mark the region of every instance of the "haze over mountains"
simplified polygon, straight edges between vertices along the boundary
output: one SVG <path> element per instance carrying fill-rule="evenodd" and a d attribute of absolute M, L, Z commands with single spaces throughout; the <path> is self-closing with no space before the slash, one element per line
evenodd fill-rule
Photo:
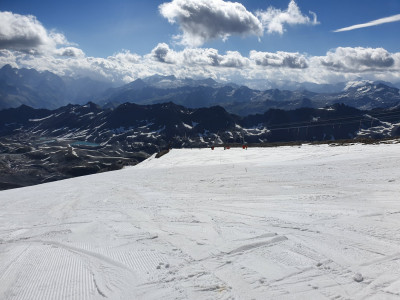
<path fill-rule="evenodd" d="M 61 77 L 48 71 L 40 72 L 33 69 L 17 69 L 7 65 L 0 69 L 0 109 L 17 107 L 23 104 L 36 108 L 54 109 L 69 104 L 83 104 L 91 101 L 106 107 L 115 107 L 123 103 L 128 102 L 139 104 L 150 104 L 171 102 L 191 108 L 207 107 L 220 104 L 230 112 L 244 116 L 249 114 L 262 113 L 270 108 L 293 109 L 304 107 L 320 108 L 336 103 L 342 103 L 360 109 L 387 108 L 396 107 L 400 102 L 400 90 L 390 83 L 365 81 L 342 83 L 331 85 L 319 85 L 311 83 L 302 83 L 286 82 L 284 89 L 268 89 L 264 90 L 252 89 L 246 86 L 233 83 L 220 83 L 210 78 L 200 80 L 188 79 L 180 79 L 173 76 L 161 76 L 157 75 L 137 80 L 119 87 L 113 87 L 112 82 L 102 82 L 87 78 L 81 78 Z M 272 86 L 268 81 L 263 84 Z"/>
<path fill-rule="evenodd" d="M 34 69 L 27 69 L 23 68 L 19 69 L 13 68 L 9 65 L 6 65 L 0 69 L 0 109 L 12 107 L 17 107 L 23 104 L 36 108 L 43 108 L 54 109 L 70 103 L 83 104 L 89 101 L 93 100 L 108 88 L 111 87 L 111 83 L 96 81 L 87 77 L 77 79 L 69 77 L 61 77 L 51 72 L 47 71 L 39 72 Z"/>

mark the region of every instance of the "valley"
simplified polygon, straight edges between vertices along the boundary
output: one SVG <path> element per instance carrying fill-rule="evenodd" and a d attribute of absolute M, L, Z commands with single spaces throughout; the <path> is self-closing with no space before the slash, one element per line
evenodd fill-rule
<path fill-rule="evenodd" d="M 124 151 L 116 147 L 101 147 L 94 144 L 88 144 L 73 140 L 58 139 L 53 137 L 34 136 L 30 135 L 19 134 L 14 136 L 0 138 L 0 190 L 20 187 L 38 184 L 91 174 L 120 169 L 128 165 L 134 165 L 150 156 L 145 152 Z"/>

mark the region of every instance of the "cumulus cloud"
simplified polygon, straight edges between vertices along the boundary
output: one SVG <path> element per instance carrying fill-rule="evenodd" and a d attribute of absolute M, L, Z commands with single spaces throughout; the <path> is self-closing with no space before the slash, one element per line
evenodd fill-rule
<path fill-rule="evenodd" d="M 67 57 L 84 57 L 85 55 L 85 54 L 81 49 L 73 47 L 66 47 L 64 48 L 60 48 L 55 50 L 54 53 L 57 55 Z"/>
<path fill-rule="evenodd" d="M 218 39 L 226 40 L 229 36 L 234 35 L 247 36 L 252 35 L 261 37 L 266 29 L 268 34 L 275 33 L 283 34 L 285 25 L 298 25 L 302 24 L 315 25 L 320 24 L 317 20 L 317 15 L 313 12 L 309 12 L 310 16 L 304 15 L 294 0 L 291 0 L 286 10 L 270 7 L 265 11 L 260 10 L 254 14 L 248 11 L 241 3 L 219 0 L 173 0 L 173 1 L 161 4 L 159 8 L 160 13 L 172 24 L 177 23 L 182 31 L 181 35 L 176 36 L 182 45 L 193 47 L 197 47 L 202 45 L 209 40 Z"/>
<path fill-rule="evenodd" d="M 284 24 L 293 25 L 298 25 L 302 24 L 311 25 L 315 25 L 319 24 L 317 19 L 317 15 L 313 12 L 309 12 L 312 16 L 312 20 L 309 16 L 305 15 L 301 12 L 299 7 L 294 0 L 291 0 L 286 10 L 277 9 L 273 7 L 269 7 L 266 11 L 258 11 L 256 14 L 261 21 L 264 27 L 267 31 L 267 33 L 277 33 L 281 34 L 285 31 Z"/>
<path fill-rule="evenodd" d="M 252 35 L 261 36 L 263 33 L 263 28 L 259 19 L 245 8 L 242 4 L 235 2 L 228 2 L 221 0 L 172 0 L 174 1 L 162 4 L 158 7 L 161 15 L 168 19 L 169 23 L 177 23 L 182 31 L 180 38 L 183 45 L 194 47 L 199 46 L 210 40 L 220 38 L 225 40 L 232 35 L 243 35 L 241 36 Z"/>
<path fill-rule="evenodd" d="M 398 14 L 396 15 L 379 19 L 368 22 L 367 23 L 359 24 L 343 28 L 335 30 L 334 32 L 340 32 L 353 30 L 362 28 L 380 25 L 382 24 L 396 22 L 400 21 L 400 14 Z"/>
<path fill-rule="evenodd" d="M 150 57 L 156 61 L 163 63 L 174 64 L 185 66 L 210 66 L 217 67 L 238 68 L 242 68 L 249 65 L 249 60 L 241 55 L 239 52 L 233 51 L 227 51 L 225 55 L 220 55 L 217 49 L 209 48 L 186 48 L 181 51 L 173 51 L 166 43 L 159 43 L 151 52 Z"/>
<path fill-rule="evenodd" d="M 345 72 L 361 72 L 387 70 L 395 65 L 395 60 L 393 54 L 382 48 L 368 48 L 358 47 L 354 48 L 346 47 L 339 47 L 332 51 L 329 51 L 325 57 L 321 57 L 320 60 L 321 64 L 333 70 Z"/>
<path fill-rule="evenodd" d="M 32 15 L 21 15 L 10 12 L 0 12 L 0 49 L 6 49 L 22 51 L 33 53 L 48 51 L 53 51 L 59 45 L 68 45 L 69 43 L 63 34 L 52 31 L 47 31 L 45 27 Z"/>
<path fill-rule="evenodd" d="M 310 56 L 306 54 L 283 52 L 267 52 L 251 51 L 247 57 L 236 51 L 221 53 L 215 48 L 185 48 L 177 52 L 165 43 L 160 43 L 149 53 L 143 56 L 124 50 L 105 58 L 87 56 L 82 50 L 71 45 L 62 34 L 49 31 L 33 16 L 24 16 L 3 11 L 0 16 L 0 67 L 8 64 L 20 68 L 34 68 L 40 71 L 48 70 L 62 76 L 82 77 L 87 76 L 94 79 L 112 81 L 118 85 L 155 74 L 166 75 L 174 75 L 179 78 L 199 78 L 210 77 L 217 80 L 243 82 L 254 80 L 261 82 L 277 81 L 284 82 L 288 81 L 324 83 L 363 79 L 397 81 L 400 76 L 400 53 L 390 53 L 382 48 L 338 48 L 327 52 L 325 56 Z M 218 37 L 225 37 L 233 33 L 248 34 L 259 34 L 258 27 L 249 30 L 233 29 L 229 25 L 236 24 L 241 28 L 248 20 L 252 20 L 243 6 L 234 3 L 217 0 L 204 1 L 174 0 L 168 4 L 188 4 L 192 11 L 204 16 L 207 7 L 213 7 L 213 13 L 222 14 L 213 4 L 222 2 L 228 6 L 219 8 L 228 13 L 221 18 L 236 20 L 232 23 L 227 21 L 219 27 L 201 36 L 200 40 Z M 288 7 L 288 15 L 296 15 L 290 5 L 296 5 L 293 0 Z M 171 18 L 181 26 L 186 19 Z M 194 9 L 194 3 L 198 3 L 198 10 Z M 239 10 L 242 14 L 243 20 L 239 18 Z M 187 29 L 188 34 L 196 34 Z"/>
<path fill-rule="evenodd" d="M 235 51 L 228 51 L 227 50 L 226 55 L 222 56 L 222 58 L 220 62 L 220 66 L 234 68 L 241 68 L 248 67 L 250 64 L 250 60 L 247 58 L 242 56 L 239 52 Z"/>
<path fill-rule="evenodd" d="M 159 43 L 151 52 L 151 57 L 155 60 L 159 62 L 166 63 L 176 63 L 177 61 L 175 60 L 176 56 L 175 52 L 171 50 L 169 46 L 165 43 Z"/>
<path fill-rule="evenodd" d="M 221 57 L 219 54 L 217 49 L 207 48 L 188 48 L 180 52 L 176 52 L 176 55 L 181 57 L 180 64 L 206 66 L 219 66 Z"/>
<path fill-rule="evenodd" d="M 123 63 L 132 64 L 136 64 L 140 63 L 142 58 L 140 55 L 133 53 L 132 53 L 128 50 L 124 50 L 122 51 L 117 53 L 112 56 L 109 57 L 110 60 L 117 61 Z"/>
<path fill-rule="evenodd" d="M 275 53 L 266 52 L 250 51 L 250 57 L 258 66 L 284 67 L 296 69 L 304 69 L 308 67 L 307 60 L 305 56 L 298 53 L 291 53 L 287 52 L 279 51 Z"/>
<path fill-rule="evenodd" d="M 19 68 L 20 66 L 17 64 L 15 55 L 13 51 L 8 50 L 4 49 L 0 49 L 0 66 L 4 66 L 4 65 L 8 64 L 15 68 Z"/>
<path fill-rule="evenodd" d="M 158 44 L 149 54 L 142 56 L 125 50 L 105 58 L 93 57 L 81 55 L 69 56 L 54 55 L 50 53 L 34 54 L 6 49 L 0 50 L 0 67 L 7 64 L 20 68 L 34 68 L 40 71 L 48 70 L 62 76 L 82 77 L 87 76 L 94 79 L 111 81 L 119 85 L 141 78 L 156 74 L 165 75 L 174 75 L 179 78 L 199 78 L 210 77 L 217 80 L 245 83 L 254 80 L 261 83 L 294 81 L 301 82 L 328 83 L 362 79 L 375 80 L 384 80 L 397 82 L 400 75 L 400 53 L 389 53 L 385 49 L 355 48 L 338 48 L 329 52 L 324 56 L 309 56 L 305 54 L 282 52 L 265 52 L 251 51 L 248 56 L 244 56 L 238 52 L 230 51 L 219 53 L 217 49 L 207 48 L 187 48 L 180 51 L 173 50 L 166 44 Z"/>

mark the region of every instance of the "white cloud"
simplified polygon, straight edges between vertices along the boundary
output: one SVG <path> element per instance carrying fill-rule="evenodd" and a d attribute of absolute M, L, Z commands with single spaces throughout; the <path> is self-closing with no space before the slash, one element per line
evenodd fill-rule
<path fill-rule="evenodd" d="M 245 67 L 249 65 L 249 59 L 242 56 L 239 52 L 233 51 L 229 51 L 224 55 L 219 54 L 218 49 L 206 48 L 186 48 L 181 51 L 173 51 L 166 43 L 160 43 L 152 50 L 149 57 L 161 63 L 174 64 L 182 66 L 211 66 L 216 67 L 239 68 Z"/>
<path fill-rule="evenodd" d="M 395 60 L 393 54 L 382 48 L 368 48 L 358 47 L 354 48 L 346 47 L 339 47 L 334 50 L 328 52 L 326 56 L 319 58 L 322 65 L 336 71 L 347 72 L 353 72 L 360 73 L 358 72 L 386 71 L 395 65 Z"/>
<path fill-rule="evenodd" d="M 267 31 L 267 33 L 277 33 L 281 34 L 285 31 L 284 24 L 293 25 L 316 25 L 320 23 L 317 20 L 317 15 L 313 12 L 309 11 L 312 16 L 311 20 L 309 16 L 304 15 L 294 0 L 291 0 L 286 10 L 282 10 L 270 7 L 265 11 L 258 11 L 256 14 L 261 21 L 264 27 Z"/>
<path fill-rule="evenodd" d="M 133 53 L 132 53 L 128 50 L 123 50 L 123 51 L 113 55 L 113 56 L 108 57 L 108 59 L 124 64 L 124 63 L 129 64 L 136 64 L 140 63 L 142 58 L 140 55 Z"/>
<path fill-rule="evenodd" d="M 228 51 L 227 50 L 226 55 L 222 56 L 222 58 L 220 62 L 220 66 L 234 68 L 244 68 L 249 66 L 251 61 L 247 58 L 242 56 L 239 52 L 235 51 Z"/>
<path fill-rule="evenodd" d="M 202 45 L 209 40 L 218 39 L 226 40 L 229 36 L 234 35 L 246 36 L 251 35 L 261 37 L 266 29 L 268 34 L 275 33 L 283 34 L 285 25 L 298 25 L 303 24 L 314 25 L 319 24 L 316 13 L 310 11 L 311 18 L 301 12 L 295 0 L 291 0 L 286 10 L 282 10 L 270 7 L 265 11 L 257 11 L 255 15 L 247 10 L 241 3 L 219 0 L 174 0 L 167 3 L 161 4 L 159 8 L 161 15 L 168 19 L 169 23 L 177 23 L 183 33 L 175 37 L 183 45 L 193 47 L 197 47 Z"/>
<path fill-rule="evenodd" d="M 183 45 L 194 47 L 199 46 L 212 39 L 226 39 L 232 35 L 243 35 L 241 36 L 252 35 L 261 36 L 263 33 L 263 28 L 261 22 L 241 4 L 236 2 L 231 2 L 220 0 L 172 0 L 174 1 L 162 4 L 159 7 L 161 15 L 168 19 L 169 23 L 177 23 L 182 31 L 180 38 Z"/>
<path fill-rule="evenodd" d="M 396 22 L 400 21 L 400 14 L 398 14 L 396 15 L 379 19 L 368 22 L 367 23 L 359 24 L 343 28 L 335 30 L 334 32 L 338 32 L 349 31 L 362 28 L 380 25 L 382 24 Z"/>
<path fill-rule="evenodd" d="M 291 53 L 287 52 L 279 51 L 275 53 L 266 52 L 250 51 L 250 59 L 254 61 L 256 65 L 267 67 L 285 67 L 295 69 L 304 69 L 308 67 L 307 59 L 305 56 L 298 53 Z"/>
<path fill-rule="evenodd" d="M 17 64 L 15 55 L 13 51 L 2 49 L 0 49 L 0 66 L 5 66 L 3 65 L 9 64 L 13 67 L 16 68 L 20 68 L 21 66 Z"/>
<path fill-rule="evenodd" d="M 165 43 L 159 43 L 151 52 L 151 57 L 157 61 L 159 62 L 166 63 L 177 63 L 176 56 L 175 52 L 171 50 L 169 46 Z"/>
<path fill-rule="evenodd" d="M 6 49 L 22 51 L 32 53 L 36 53 L 46 51 L 54 51 L 58 45 L 68 45 L 69 43 L 63 34 L 52 31 L 49 32 L 33 15 L 21 15 L 10 12 L 0 12 L 0 49 Z"/>
<path fill-rule="evenodd" d="M 174 75 L 179 78 L 199 78 L 210 77 L 217 80 L 238 82 L 242 83 L 254 80 L 261 82 L 283 82 L 288 81 L 326 83 L 363 79 L 372 80 L 383 80 L 398 82 L 400 77 L 400 53 L 391 53 L 381 48 L 374 49 L 368 48 L 339 48 L 330 51 L 324 56 L 309 56 L 305 54 L 281 52 L 263 52 L 251 51 L 248 57 L 244 56 L 238 52 L 231 51 L 221 54 L 216 49 L 208 48 L 189 48 L 178 51 L 173 50 L 166 44 L 158 44 L 149 54 L 142 56 L 126 51 L 120 52 L 106 58 L 90 57 L 82 55 L 68 56 L 63 56 L 46 53 L 33 55 L 25 52 L 10 50 L 0 50 L 0 67 L 6 64 L 10 64 L 14 67 L 34 68 L 40 71 L 48 70 L 57 74 L 78 77 L 88 76 L 94 79 L 112 81 L 117 85 L 127 83 L 136 79 L 158 74 L 163 75 Z M 164 51 L 162 55 L 159 54 L 160 49 Z"/>
<path fill-rule="evenodd" d="M 178 51 L 171 49 L 168 44 L 160 43 L 148 54 L 142 56 L 125 50 L 105 58 L 87 56 L 82 50 L 68 43 L 64 35 L 49 31 L 32 16 L 25 16 L 6 12 L 0 14 L 0 68 L 6 64 L 21 68 L 34 68 L 40 71 L 47 70 L 57 74 L 78 77 L 86 76 L 96 79 L 114 81 L 117 85 L 156 74 L 195 78 L 209 77 L 221 80 L 243 82 L 248 80 L 269 81 L 290 81 L 324 83 L 359 79 L 399 81 L 400 75 L 400 53 L 391 53 L 382 48 L 338 48 L 327 52 L 325 56 L 310 56 L 306 54 L 283 52 L 269 52 L 251 51 L 247 57 L 236 51 L 221 53 L 215 48 L 188 48 Z M 249 13 L 242 6 L 235 3 L 218 0 L 202 1 L 197 2 L 200 8 L 193 10 L 204 15 L 204 11 L 221 1 L 224 5 L 216 15 L 226 12 L 225 20 L 227 24 L 202 37 L 208 38 L 219 37 L 236 32 L 249 33 L 248 31 L 223 30 L 236 23 L 240 28 L 244 24 L 238 21 L 241 10 L 245 25 Z M 293 0 L 288 7 L 288 14 L 294 17 L 296 11 L 301 14 Z M 183 0 L 174 0 L 168 4 L 187 3 L 194 5 L 195 1 Z M 237 21 L 228 23 L 228 19 Z M 209 16 L 215 16 L 210 12 Z M 287 21 L 281 24 L 291 23 Z"/>
<path fill-rule="evenodd" d="M 207 48 L 188 48 L 180 52 L 175 53 L 181 57 L 180 64 L 185 64 L 191 66 L 195 65 L 202 66 L 219 66 L 221 58 L 219 54 L 217 49 Z"/>
<path fill-rule="evenodd" d="M 55 50 L 54 52 L 56 55 L 68 57 L 84 57 L 85 55 L 85 54 L 81 49 L 73 47 L 66 47 L 64 48 L 60 48 Z"/>

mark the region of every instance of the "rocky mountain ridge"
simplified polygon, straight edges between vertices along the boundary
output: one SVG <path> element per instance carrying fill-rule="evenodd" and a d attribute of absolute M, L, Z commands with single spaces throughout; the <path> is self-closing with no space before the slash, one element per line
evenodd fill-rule
<path fill-rule="evenodd" d="M 244 117 L 228 113 L 222 106 L 216 106 L 205 108 L 188 108 L 171 102 L 151 105 L 139 105 L 131 103 L 125 103 L 113 109 L 109 108 L 104 108 L 90 101 L 87 105 L 68 105 L 55 110 L 33 109 L 26 106 L 0 111 L 0 135 L 4 136 L 23 133 L 39 136 L 47 136 L 60 139 L 72 139 L 97 144 L 102 147 L 116 144 L 125 149 L 130 149 L 152 153 L 163 147 L 170 145 L 177 147 L 209 146 L 213 144 L 234 143 L 252 143 L 286 141 L 295 141 L 332 140 L 355 137 L 362 134 L 363 130 L 381 126 L 391 126 L 397 124 L 400 113 L 400 108 L 388 110 L 380 109 L 369 111 L 363 111 L 341 104 L 335 104 L 322 109 L 308 108 L 302 108 L 290 111 L 271 109 L 262 114 L 249 115 Z M 297 129 L 298 137 L 291 136 L 290 131 Z"/>

